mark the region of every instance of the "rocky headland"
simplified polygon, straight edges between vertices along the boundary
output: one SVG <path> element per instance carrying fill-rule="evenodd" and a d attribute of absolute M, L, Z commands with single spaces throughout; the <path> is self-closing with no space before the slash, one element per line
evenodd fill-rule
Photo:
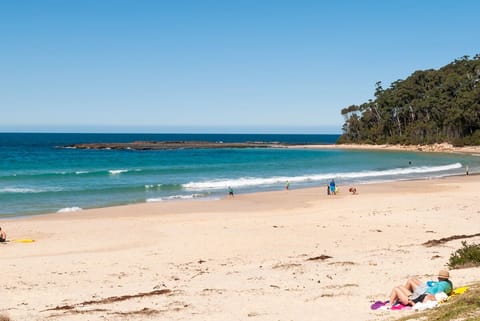
<path fill-rule="evenodd" d="M 256 142 L 237 142 L 233 143 L 229 142 L 218 142 L 196 141 L 133 141 L 135 142 L 119 143 L 82 143 L 63 146 L 65 148 L 88 149 L 101 149 L 124 150 L 157 150 L 180 149 L 193 149 L 206 148 L 210 149 L 219 148 L 259 148 L 280 147 L 285 146 L 278 143 Z"/>

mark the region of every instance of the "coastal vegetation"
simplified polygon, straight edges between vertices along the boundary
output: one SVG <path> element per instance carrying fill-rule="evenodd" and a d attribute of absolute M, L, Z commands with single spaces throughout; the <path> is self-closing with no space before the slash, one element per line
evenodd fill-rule
<path fill-rule="evenodd" d="M 466 241 L 462 241 L 462 247 L 450 255 L 448 266 L 451 268 L 465 268 L 477 266 L 480 266 L 480 244 L 467 244 Z"/>
<path fill-rule="evenodd" d="M 401 144 L 410 145 L 419 144 L 450 143 L 455 146 L 474 145 L 480 145 L 480 53 L 474 57 L 464 56 L 437 70 L 432 69 L 415 71 L 406 80 L 398 80 L 392 83 L 389 88 L 383 88 L 381 82 L 377 82 L 374 94 L 375 98 L 359 105 L 352 105 L 341 110 L 345 122 L 342 129 L 343 133 L 336 143 Z"/>

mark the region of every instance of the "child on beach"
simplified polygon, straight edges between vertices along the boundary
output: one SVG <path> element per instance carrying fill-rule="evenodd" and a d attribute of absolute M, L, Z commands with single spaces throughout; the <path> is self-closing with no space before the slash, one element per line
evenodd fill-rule
<path fill-rule="evenodd" d="M 1 226 L 0 229 L 0 242 L 5 242 L 7 238 L 5 231 L 1 229 Z"/>
<path fill-rule="evenodd" d="M 335 195 L 336 195 L 337 190 L 336 185 L 334 179 L 332 179 L 329 184 L 330 190 L 330 194 Z"/>

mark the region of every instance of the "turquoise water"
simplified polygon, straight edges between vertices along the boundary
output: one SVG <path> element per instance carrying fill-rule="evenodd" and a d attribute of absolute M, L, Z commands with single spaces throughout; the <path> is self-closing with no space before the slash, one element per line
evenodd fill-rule
<path fill-rule="evenodd" d="M 169 141 L 182 140 L 222 141 L 227 142 L 258 141 L 306 144 L 333 144 L 338 135 L 292 135 L 150 134 L 23 134 L 5 133 L 0 135 L 0 217 L 8 217 L 77 210 L 89 208 L 135 203 L 224 197 L 229 185 L 238 193 L 244 193 L 283 189 L 288 179 L 292 188 L 323 186 L 334 177 L 339 185 L 438 177 L 465 173 L 465 164 L 468 164 L 472 173 L 480 170 L 480 157 L 464 155 L 416 153 L 411 152 L 285 149 L 195 149 L 152 151 L 112 150 L 80 150 L 61 147 L 73 143 L 96 142 L 125 142 L 143 140 Z"/>

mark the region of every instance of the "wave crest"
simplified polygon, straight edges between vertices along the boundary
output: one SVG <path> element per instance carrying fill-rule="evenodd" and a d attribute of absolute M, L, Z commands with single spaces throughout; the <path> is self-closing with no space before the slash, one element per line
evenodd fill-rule
<path fill-rule="evenodd" d="M 83 210 L 82 208 L 78 207 L 66 207 L 68 208 L 63 208 L 57 211 L 57 213 L 58 213 L 75 212 Z"/>
<path fill-rule="evenodd" d="M 373 177 L 400 177 L 404 175 L 429 173 L 442 172 L 461 168 L 462 166 L 459 162 L 454 164 L 435 166 L 428 166 L 401 168 L 373 171 L 367 171 L 340 173 L 328 173 L 289 177 L 283 176 L 262 178 L 254 177 L 244 177 L 235 179 L 212 180 L 200 182 L 191 182 L 181 185 L 187 190 L 225 189 L 229 186 L 234 188 L 249 187 L 264 185 L 266 186 L 280 184 L 284 184 L 287 180 L 292 183 L 302 183 L 324 181 L 334 178 L 347 179 L 359 179 Z"/>
<path fill-rule="evenodd" d="M 123 169 L 119 169 L 117 170 L 109 170 L 108 172 L 112 175 L 117 175 L 119 174 L 128 172 L 130 170 Z"/>
<path fill-rule="evenodd" d="M 183 200 L 199 198 L 206 196 L 202 194 L 192 194 L 190 195 L 175 195 L 164 197 L 154 198 L 150 198 L 146 199 L 146 202 L 159 202 L 173 200 Z"/>

